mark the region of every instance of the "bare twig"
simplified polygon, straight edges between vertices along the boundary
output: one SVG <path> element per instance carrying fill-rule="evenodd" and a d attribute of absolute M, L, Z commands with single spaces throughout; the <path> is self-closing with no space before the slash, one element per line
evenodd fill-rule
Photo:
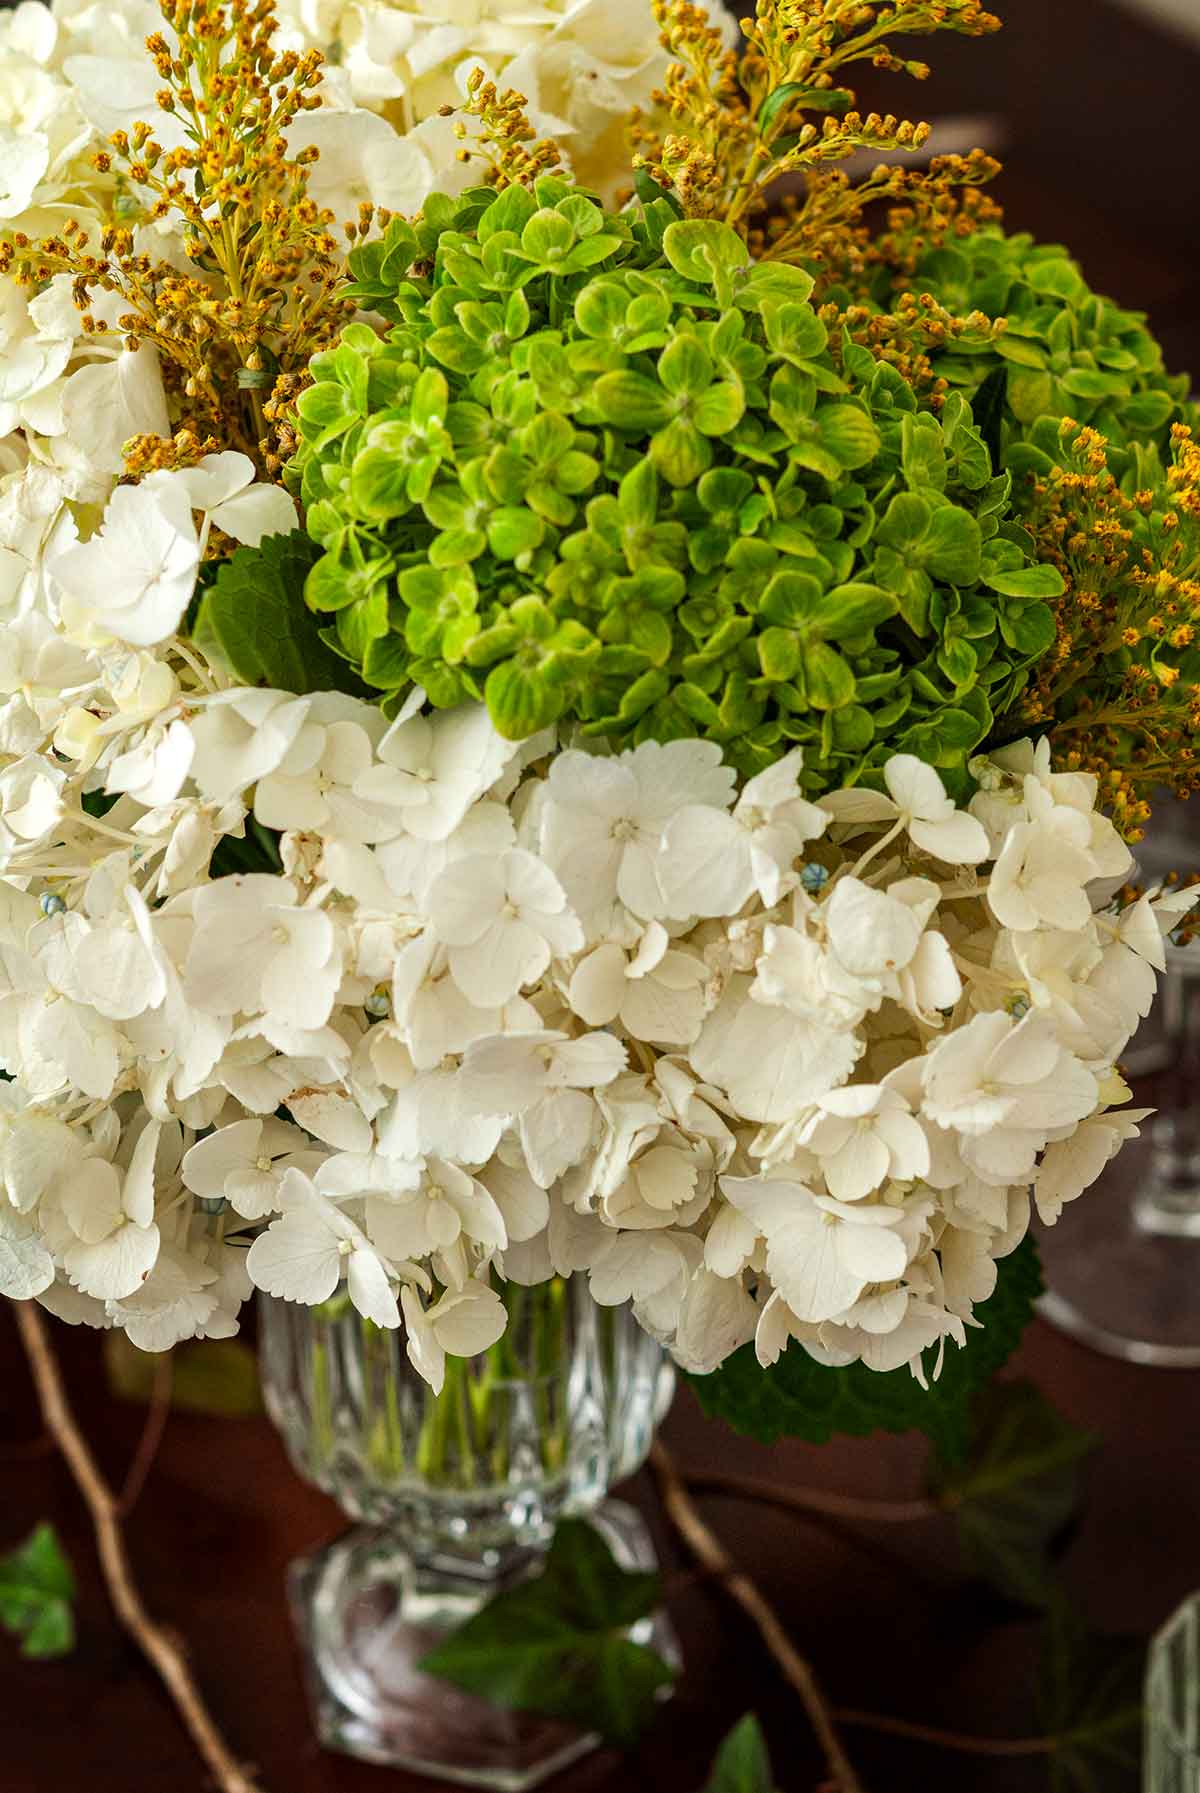
<path fill-rule="evenodd" d="M 117 1511 L 121 1519 L 127 1518 L 139 1499 L 161 1443 L 170 1410 L 173 1376 L 173 1360 L 170 1352 L 162 1352 L 155 1357 L 154 1375 L 146 1419 L 136 1452 L 117 1500 Z"/>
<path fill-rule="evenodd" d="M 808 1487 L 794 1488 L 763 1479 L 715 1471 L 689 1470 L 679 1472 L 689 1489 L 759 1502 L 778 1507 L 841 1520 L 890 1523 L 911 1523 L 937 1516 L 944 1508 L 928 1498 L 892 1501 L 858 1497 Z"/>
<path fill-rule="evenodd" d="M 863 1793 L 863 1788 L 845 1752 L 829 1706 L 807 1661 L 799 1654 L 771 1606 L 748 1575 L 738 1567 L 693 1504 L 684 1481 L 669 1452 L 657 1441 L 651 1449 L 650 1463 L 656 1477 L 665 1513 L 693 1556 L 723 1582 L 724 1589 L 754 1623 L 766 1647 L 790 1686 L 799 1696 L 823 1750 L 836 1793 Z"/>
<path fill-rule="evenodd" d="M 1052 1754 L 1058 1746 L 1058 1740 L 1053 1735 L 1012 1739 L 989 1738 L 951 1731 L 857 1709 L 835 1709 L 833 1716 L 842 1725 L 898 1736 L 956 1752 L 992 1757 L 1017 1757 Z"/>
<path fill-rule="evenodd" d="M 12 1305 L 22 1344 L 28 1359 L 46 1427 L 56 1441 L 91 1515 L 104 1579 L 118 1617 L 160 1677 L 196 1747 L 223 1793 L 261 1793 L 255 1777 L 236 1762 L 204 1703 L 178 1642 L 147 1613 L 132 1573 L 121 1528 L 119 1502 L 101 1474 L 71 1412 L 44 1321 L 34 1301 L 14 1301 Z"/>

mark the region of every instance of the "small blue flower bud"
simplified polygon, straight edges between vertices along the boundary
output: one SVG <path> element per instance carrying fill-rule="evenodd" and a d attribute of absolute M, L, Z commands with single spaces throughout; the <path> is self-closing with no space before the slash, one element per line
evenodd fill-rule
<path fill-rule="evenodd" d="M 389 1018 L 391 1011 L 390 995 L 385 988 L 381 987 L 371 993 L 366 999 L 363 1006 L 367 1014 L 374 1019 L 380 1019 Z"/>
<path fill-rule="evenodd" d="M 55 893 L 49 892 L 43 892 L 40 897 L 40 906 L 44 915 L 51 917 L 65 912 L 67 907 L 62 897 Z"/>
<path fill-rule="evenodd" d="M 225 1198 L 221 1196 L 213 1197 L 194 1196 L 194 1208 L 198 1213 L 206 1215 L 218 1215 L 227 1210 L 228 1204 Z"/>
<path fill-rule="evenodd" d="M 829 875 L 827 868 L 818 863 L 808 863 L 801 866 L 800 877 L 800 882 L 803 889 L 810 894 L 815 894 L 821 890 L 828 881 Z"/>

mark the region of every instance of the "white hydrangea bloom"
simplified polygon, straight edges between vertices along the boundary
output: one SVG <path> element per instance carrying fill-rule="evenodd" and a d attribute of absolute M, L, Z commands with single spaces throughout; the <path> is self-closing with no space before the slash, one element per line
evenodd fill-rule
<path fill-rule="evenodd" d="M 970 813 L 911 755 L 885 763 L 876 788 L 802 798 L 798 750 L 740 789 L 715 744 L 691 740 L 598 754 L 502 741 L 481 705 L 430 713 L 417 692 L 389 727 L 373 707 L 339 695 L 232 689 L 174 637 L 211 524 L 249 541 L 292 522 L 291 503 L 232 454 L 111 491 L 112 473 L 32 453 L 28 441 L 0 466 L 0 597 L 13 614 L 0 639 L 0 1059 L 12 1080 L 0 1088 L 0 1290 L 78 1322 L 120 1326 L 145 1350 L 232 1332 L 250 1288 L 318 1304 L 342 1288 L 375 1324 L 403 1327 L 413 1364 L 440 1387 L 447 1355 L 487 1349 L 506 1323 L 492 1275 L 528 1282 L 586 1272 L 597 1301 L 622 1303 L 688 1367 L 705 1373 L 751 1337 L 764 1364 L 787 1348 L 927 1378 L 959 1343 L 1029 1221 L 1030 1189 L 1044 1220 L 1078 1197 L 1138 1121 L 1111 1069 L 1148 1002 L 1190 895 L 1154 893 L 1123 909 L 1097 906 L 1129 855 L 1095 807 L 1095 782 L 1055 772 L 1043 746 L 1020 745 L 979 766 Z M 33 315 L 7 314 L 18 410 L 90 395 L 113 431 L 124 414 L 104 356 L 81 361 L 54 291 Z M 346 71 L 391 106 L 451 27 L 328 1 L 348 22 Z M 93 112 L 125 49 L 55 15 L 52 34 L 26 18 L 19 29 L 53 70 L 68 38 Z M 278 831 L 279 870 L 214 872 L 215 850 L 246 852 L 262 828 Z M 561 37 L 544 92 L 604 58 Z M 95 504 L 102 528 L 80 541 L 69 504 Z"/>

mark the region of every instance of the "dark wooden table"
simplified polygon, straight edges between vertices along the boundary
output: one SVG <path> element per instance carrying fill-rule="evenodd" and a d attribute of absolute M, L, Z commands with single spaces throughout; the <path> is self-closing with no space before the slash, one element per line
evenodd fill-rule
<path fill-rule="evenodd" d="M 1000 115 L 1008 139 L 1001 194 L 1010 224 L 1073 246 L 1094 285 L 1148 311 L 1173 366 L 1200 369 L 1200 40 L 1169 39 L 1102 0 L 998 0 L 1009 29 L 991 42 L 939 41 L 932 50 L 937 73 L 925 89 L 892 94 L 887 103 L 925 116 L 976 111 Z M 283 1596 L 285 1563 L 339 1529 L 337 1510 L 293 1477 L 268 1422 L 174 1416 L 130 1530 L 133 1557 L 151 1608 L 187 1636 L 198 1678 L 235 1747 L 259 1767 L 268 1793 L 422 1793 L 434 1785 L 322 1755 L 311 1738 Z M 1002 1612 L 962 1578 L 942 1522 L 888 1529 L 882 1557 L 800 1518 L 710 1499 L 704 1511 L 741 1560 L 761 1581 L 837 1702 L 1001 1737 L 1030 1731 L 1035 1657 L 1030 1622 Z M 9 1450 L 38 1429 L 9 1315 L 0 1313 L 0 1550 L 18 1542 L 39 1518 L 51 1517 L 75 1560 L 81 1580 L 79 1648 L 61 1663 L 28 1664 L 0 1637 L 0 1791 L 6 1793 L 199 1793 L 206 1780 L 159 1688 L 116 1628 L 101 1587 L 87 1523 L 61 1463 Z M 1200 1374 L 1136 1369 L 1097 1357 L 1036 1323 L 1014 1367 L 1104 1442 L 1087 1472 L 1088 1501 L 1063 1569 L 1081 1608 L 1100 1626 L 1148 1633 L 1200 1579 Z M 744 1710 L 757 1709 L 767 1727 L 782 1793 L 813 1793 L 821 1768 L 805 1722 L 752 1633 L 713 1590 L 694 1588 L 675 1607 L 687 1661 L 680 1690 L 632 1761 L 598 1754 L 554 1784 L 563 1793 L 694 1793 L 721 1735 Z M 665 1436 L 681 1461 L 831 1489 L 900 1498 L 917 1490 L 923 1447 L 913 1438 L 757 1449 L 704 1422 L 685 1393 L 668 1419 Z M 937 1754 L 923 1746 L 857 1733 L 853 1754 L 872 1793 L 1032 1793 L 1043 1784 L 1038 1765 Z M 141 1412 L 111 1399 L 99 1374 L 95 1337 L 57 1333 L 80 1414 L 113 1480 L 119 1480 L 140 1431 Z M 632 1495 L 653 1516 L 654 1493 L 641 1477 Z"/>
<path fill-rule="evenodd" d="M 435 1784 L 322 1754 L 311 1737 L 282 1587 L 287 1561 L 336 1533 L 343 1523 L 335 1506 L 295 1478 L 266 1419 L 213 1419 L 175 1414 L 128 1531 L 136 1569 L 151 1609 L 185 1635 L 198 1677 L 235 1750 L 259 1767 L 266 1793 L 434 1793 Z M 795 1516 L 705 1496 L 703 1512 L 766 1591 L 836 1702 L 995 1737 L 1029 1735 L 1036 1656 L 1032 1623 L 964 1580 L 946 1521 L 837 1532 Z M 1013 1370 L 1034 1378 L 1066 1415 L 1104 1439 L 1088 1470 L 1084 1514 L 1062 1565 L 1066 1583 L 1086 1615 L 1102 1628 L 1148 1633 L 1200 1579 L 1200 1374 L 1137 1369 L 1100 1359 L 1035 1322 Z M 55 1522 L 80 1578 L 78 1649 L 60 1662 L 26 1663 L 0 1638 L 0 1726 L 3 1793 L 201 1793 L 207 1781 L 162 1693 L 115 1624 L 101 1587 L 87 1522 L 62 1463 L 47 1455 L 0 1460 L 0 1548 L 17 1541 L 43 1516 Z M 597 1754 L 554 1783 L 555 1793 L 696 1793 L 719 1738 L 745 1710 L 757 1709 L 767 1727 L 782 1793 L 814 1793 L 820 1761 L 802 1714 L 751 1630 L 716 1589 L 695 1585 L 672 1604 L 687 1662 L 679 1689 L 632 1760 Z M 665 1439 L 684 1466 L 731 1469 L 792 1484 L 901 1500 L 919 1491 L 923 1444 L 910 1436 L 760 1449 L 703 1420 L 685 1391 L 666 1422 Z M 1044 1783 L 1040 1763 L 955 1756 L 885 1737 L 854 1733 L 853 1755 L 871 1793 L 1037 1793 Z M 119 1483 L 140 1431 L 141 1411 L 111 1399 L 101 1378 L 96 1337 L 58 1331 L 73 1398 L 109 1476 Z M 7 1442 L 34 1437 L 38 1427 L 8 1313 L 0 1314 L 0 1433 Z M 662 1526 L 653 1489 L 644 1475 L 628 1491 L 653 1522 L 667 1568 L 682 1562 Z"/>

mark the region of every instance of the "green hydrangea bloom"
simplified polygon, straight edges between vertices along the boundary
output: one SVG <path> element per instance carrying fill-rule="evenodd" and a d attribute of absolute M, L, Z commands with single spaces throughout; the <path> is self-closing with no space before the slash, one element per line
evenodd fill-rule
<path fill-rule="evenodd" d="M 350 257 L 358 302 L 387 320 L 386 334 L 357 323 L 311 365 L 315 383 L 298 400 L 302 445 L 288 472 L 322 554 L 305 581 L 307 604 L 326 619 L 322 634 L 393 710 L 416 683 L 436 706 L 482 698 L 502 734 L 518 740 L 557 720 L 575 719 L 584 734 L 632 741 L 705 735 L 749 774 L 801 743 L 813 787 L 866 773 L 890 753 L 909 750 L 957 778 L 1055 635 L 1047 602 L 1063 589 L 1053 569 L 1029 565 L 1031 540 L 1008 515 L 1009 476 L 996 475 L 966 399 L 953 393 L 939 416 L 923 412 L 900 375 L 848 341 L 836 372 L 803 270 L 749 259 L 743 242 L 725 225 L 679 219 L 666 199 L 617 217 L 565 180 L 544 176 L 535 185 L 431 200 L 415 225 L 399 222 Z"/>
<path fill-rule="evenodd" d="M 1037 243 L 1029 233 L 1009 234 L 991 224 L 920 257 L 912 274 L 898 282 L 887 269 L 876 276 L 868 298 L 882 309 L 892 309 L 897 290 L 930 295 L 957 318 L 981 311 L 988 319 L 1006 318 L 1003 334 L 965 331 L 931 359 L 936 373 L 977 404 L 980 423 L 994 432 L 1005 465 L 1010 444 L 1026 440 L 1039 417 L 1071 418 L 1102 433 L 1119 456 L 1121 450 L 1165 450 L 1171 423 L 1190 420 L 1186 407 L 1190 383 L 1186 375 L 1168 376 L 1161 351 L 1142 313 L 1127 310 L 1092 291 L 1069 251 L 1058 245 Z M 858 303 L 864 295 L 834 290 L 829 297 Z"/>

